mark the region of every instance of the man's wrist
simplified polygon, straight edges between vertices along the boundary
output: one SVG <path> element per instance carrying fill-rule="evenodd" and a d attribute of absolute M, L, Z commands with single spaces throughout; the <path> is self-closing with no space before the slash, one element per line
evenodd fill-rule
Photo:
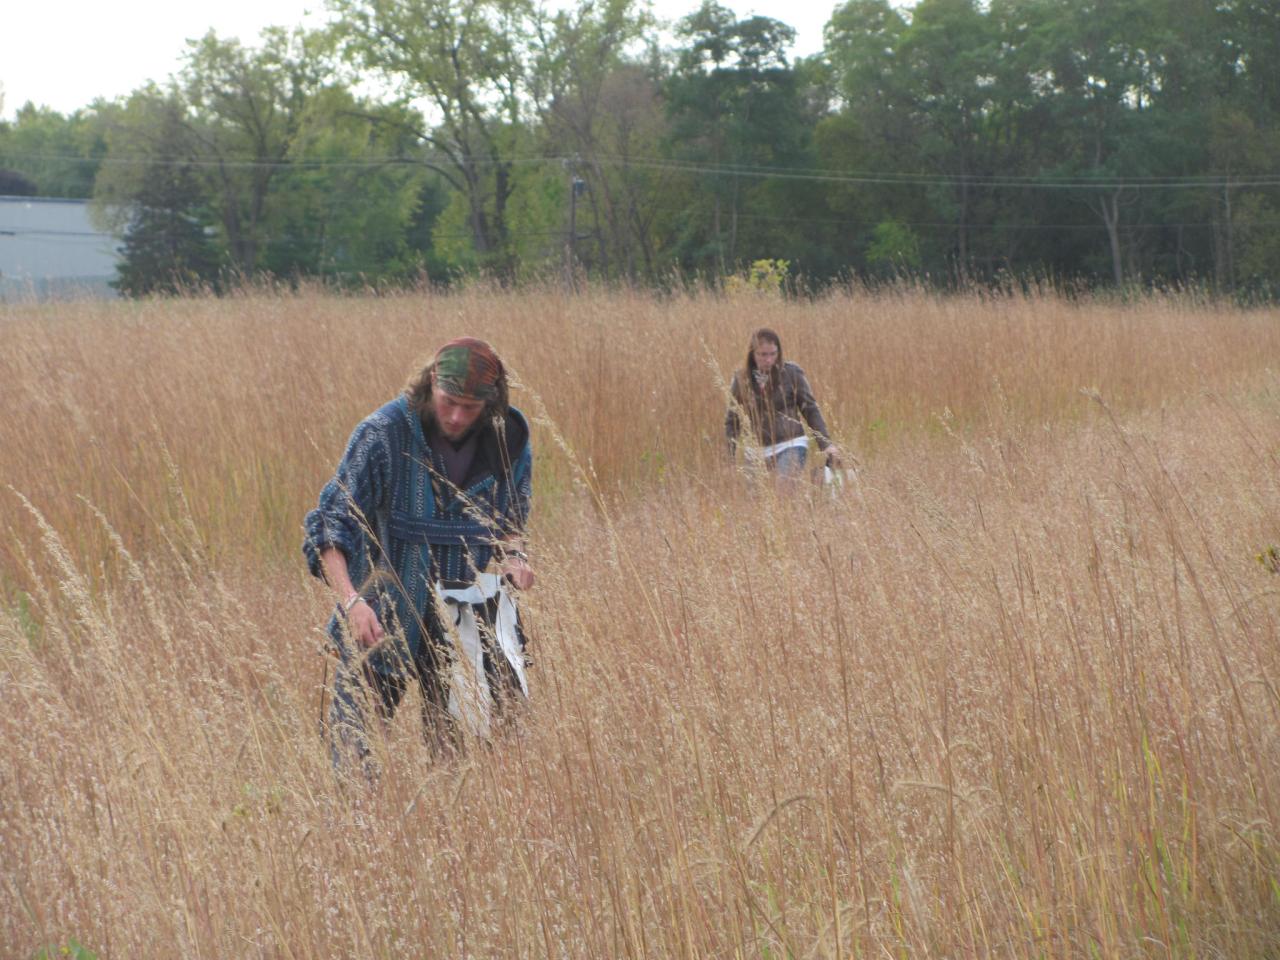
<path fill-rule="evenodd" d="M 511 559 L 518 559 L 527 562 L 528 558 L 527 554 L 523 548 L 523 540 L 516 538 L 505 540 L 498 540 L 495 545 L 497 555 L 500 562 L 504 562 Z"/>
<path fill-rule="evenodd" d="M 353 591 L 343 600 L 341 605 L 344 614 L 349 614 L 353 607 L 364 600 L 363 596 L 358 592 Z"/>

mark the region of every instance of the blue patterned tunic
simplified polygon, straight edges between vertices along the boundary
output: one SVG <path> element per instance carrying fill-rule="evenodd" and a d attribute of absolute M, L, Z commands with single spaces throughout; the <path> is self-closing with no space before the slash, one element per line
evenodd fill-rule
<path fill-rule="evenodd" d="M 444 461 L 428 444 L 421 420 L 402 395 L 371 414 L 355 428 L 334 477 L 323 487 L 317 508 L 306 515 L 303 549 L 313 576 L 322 577 L 320 554 L 331 546 L 344 552 L 351 580 L 373 606 L 392 640 L 369 659 L 379 672 L 396 672 L 419 651 L 424 630 L 439 636 L 431 586 L 436 581 L 469 582 L 490 563 L 495 541 L 523 531 L 531 501 L 532 455 L 527 422 L 519 411 L 511 407 L 500 429 L 485 424 L 466 489 L 459 490 L 447 482 Z M 353 653 L 344 637 L 342 620 L 335 612 L 327 631 L 345 662 Z"/>

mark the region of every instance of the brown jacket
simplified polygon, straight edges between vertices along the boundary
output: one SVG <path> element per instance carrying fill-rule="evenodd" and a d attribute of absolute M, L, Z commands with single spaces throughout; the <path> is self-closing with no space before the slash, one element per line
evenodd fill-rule
<path fill-rule="evenodd" d="M 734 453 L 742 427 L 740 411 L 745 411 L 757 441 L 763 447 L 804 436 L 806 423 L 815 435 L 820 449 L 825 450 L 831 443 L 826 425 L 803 370 L 795 363 L 786 360 L 761 390 L 750 375 L 740 371 L 735 373 L 731 386 L 732 399 L 725 420 L 725 429 L 730 455 Z"/>

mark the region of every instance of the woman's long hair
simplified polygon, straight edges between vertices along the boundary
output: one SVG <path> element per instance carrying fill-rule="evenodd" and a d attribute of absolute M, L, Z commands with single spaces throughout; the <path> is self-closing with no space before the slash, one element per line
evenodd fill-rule
<path fill-rule="evenodd" d="M 778 357 L 769 373 L 770 389 L 776 389 L 780 382 L 783 363 L 783 351 L 779 335 L 772 328 L 760 327 L 752 334 L 749 341 L 744 366 L 739 372 L 739 381 L 742 386 L 744 397 L 750 396 L 755 385 L 755 374 L 757 370 L 754 354 L 755 349 L 762 343 L 771 343 L 778 348 Z"/>

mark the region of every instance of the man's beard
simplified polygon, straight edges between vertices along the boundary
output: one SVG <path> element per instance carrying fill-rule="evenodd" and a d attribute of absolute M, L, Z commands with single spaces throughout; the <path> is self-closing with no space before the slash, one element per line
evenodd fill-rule
<path fill-rule="evenodd" d="M 455 436 L 448 432 L 444 423 L 436 414 L 433 403 L 429 400 L 426 405 L 424 416 L 424 424 L 428 429 L 433 424 L 437 432 L 455 446 L 465 442 L 472 434 L 476 433 L 489 418 L 490 412 L 488 403 L 471 424 Z"/>

